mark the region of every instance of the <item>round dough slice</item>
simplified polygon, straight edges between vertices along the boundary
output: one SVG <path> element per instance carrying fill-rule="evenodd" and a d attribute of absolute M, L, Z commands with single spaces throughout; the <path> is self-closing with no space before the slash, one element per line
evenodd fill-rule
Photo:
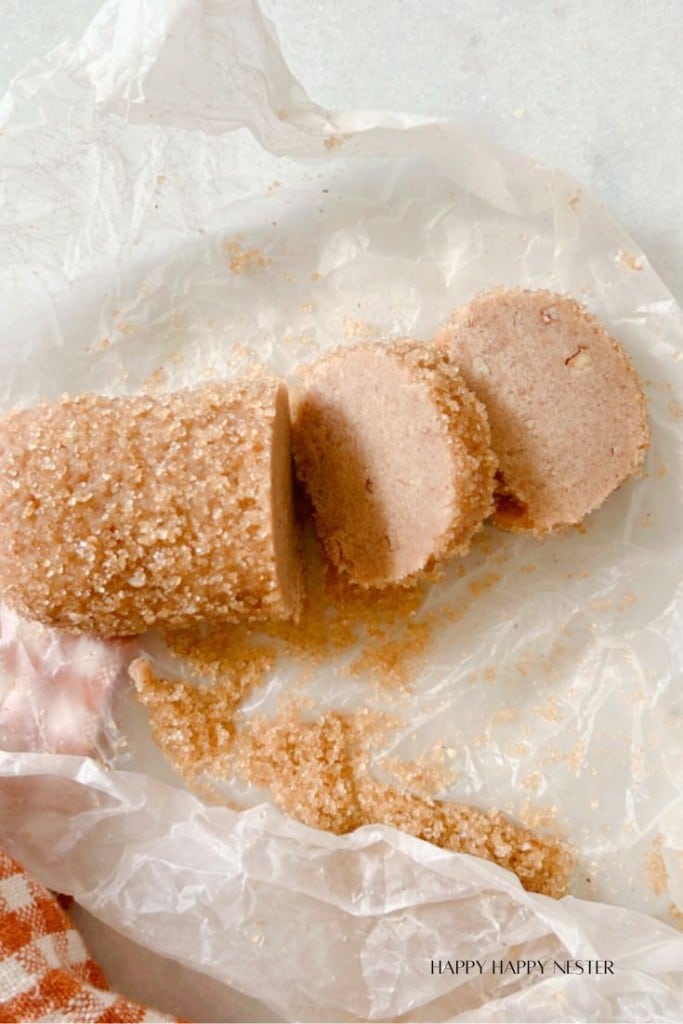
<path fill-rule="evenodd" d="M 493 447 L 499 461 L 493 522 L 505 530 L 542 535 L 579 522 L 640 468 L 650 441 L 645 399 L 636 373 L 626 353 L 593 316 L 572 298 L 544 291 L 498 289 L 477 295 L 466 308 L 457 311 L 436 337 L 436 348 L 451 358 L 471 388 L 488 409 Z"/>
<path fill-rule="evenodd" d="M 407 340 L 338 348 L 302 372 L 292 391 L 294 457 L 296 470 L 312 501 L 317 531 L 332 562 L 354 582 L 363 586 L 381 586 L 408 580 L 450 556 L 467 552 L 472 537 L 492 508 L 495 462 L 485 410 L 444 355 L 425 344 Z"/>

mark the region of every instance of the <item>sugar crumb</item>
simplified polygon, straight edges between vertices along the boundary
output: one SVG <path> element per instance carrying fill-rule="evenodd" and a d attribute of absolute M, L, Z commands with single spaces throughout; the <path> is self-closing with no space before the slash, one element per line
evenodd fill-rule
<path fill-rule="evenodd" d="M 572 749 L 566 759 L 566 762 L 569 768 L 573 773 L 578 775 L 584 764 L 586 753 L 586 741 L 581 738 Z"/>
<path fill-rule="evenodd" d="M 673 924 L 678 929 L 683 931 L 683 910 L 676 904 L 672 902 L 669 907 L 668 911 Z"/>
<path fill-rule="evenodd" d="M 147 392 L 153 392 L 167 383 L 168 377 L 166 370 L 162 367 L 157 367 L 154 371 L 147 376 L 143 382 L 142 389 Z"/>
<path fill-rule="evenodd" d="M 558 809 L 556 806 L 546 807 L 541 807 L 536 804 L 532 804 L 529 800 L 525 800 L 523 803 L 519 813 L 519 819 L 527 828 L 535 830 L 551 830 L 557 827 Z"/>
<path fill-rule="evenodd" d="M 646 876 L 649 887 L 655 895 L 662 895 L 668 891 L 668 874 L 661 850 L 663 842 L 663 837 L 659 834 L 652 844 L 650 849 L 646 855 Z"/>
<path fill-rule="evenodd" d="M 423 798 L 432 798 L 451 787 L 455 783 L 458 773 L 456 768 L 446 762 L 456 757 L 457 751 L 441 744 L 410 761 L 406 761 L 396 757 L 383 757 L 378 763 L 379 769 L 391 776 L 394 781 L 400 783 L 402 787 Z"/>
<path fill-rule="evenodd" d="M 643 267 L 642 259 L 640 259 L 634 254 L 628 251 L 620 250 L 617 254 L 617 260 L 627 269 L 635 272 L 642 271 Z"/>
<path fill-rule="evenodd" d="M 558 722 L 561 716 L 558 702 L 555 697 L 551 697 L 545 705 L 538 705 L 534 707 L 534 712 L 539 716 L 551 722 Z"/>
<path fill-rule="evenodd" d="M 542 791 L 544 787 L 543 777 L 539 771 L 532 771 L 525 776 L 521 781 L 521 784 L 524 788 L 532 791 L 538 793 Z"/>
<path fill-rule="evenodd" d="M 231 272 L 236 274 L 251 273 L 269 266 L 271 261 L 264 256 L 260 249 L 256 248 L 247 251 L 237 239 L 224 241 L 223 250 L 228 259 Z"/>
<path fill-rule="evenodd" d="M 369 323 L 366 320 L 345 315 L 343 319 L 343 332 L 345 340 L 357 340 L 374 341 L 381 337 L 381 331 L 377 326 Z"/>
<path fill-rule="evenodd" d="M 478 597 L 485 593 L 502 580 L 500 574 L 493 572 L 489 572 L 474 580 L 470 583 L 469 588 L 470 592 L 473 596 Z"/>

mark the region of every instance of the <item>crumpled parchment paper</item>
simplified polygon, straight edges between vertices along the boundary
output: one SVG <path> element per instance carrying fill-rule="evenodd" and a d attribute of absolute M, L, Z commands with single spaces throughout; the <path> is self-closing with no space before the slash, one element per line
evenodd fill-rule
<path fill-rule="evenodd" d="M 558 903 L 523 892 L 514 878 L 491 864 L 442 851 L 387 828 L 370 827 L 342 839 L 307 829 L 265 804 L 240 813 L 206 805 L 187 792 L 139 727 L 126 766 L 107 769 L 84 756 L 35 752 L 59 747 L 38 723 L 49 681 L 70 665 L 87 680 L 88 657 L 107 681 L 103 735 L 93 749 L 108 756 L 117 742 L 107 694 L 127 652 L 88 641 L 86 662 L 74 642 L 3 617 L 0 629 L 0 840 L 28 869 L 137 941 L 193 965 L 299 1020 L 678 1020 L 683 991 L 683 870 L 682 529 L 683 315 L 646 260 L 602 208 L 568 177 L 496 148 L 449 124 L 374 112 L 328 113 L 309 101 L 282 61 L 275 38 L 253 0 L 109 0 L 78 46 L 65 45 L 17 79 L 0 106 L 0 401 L 4 408 L 83 389 L 116 394 L 195 383 L 209 374 L 233 376 L 264 364 L 282 375 L 331 345 L 361 337 L 405 334 L 428 340 L 451 310 L 482 288 L 503 283 L 571 292 L 590 307 L 629 351 L 645 383 L 654 438 L 644 478 L 628 484 L 579 531 L 538 542 L 491 533 L 488 553 L 477 550 L 430 594 L 427 604 L 460 602 L 464 615 L 436 637 L 428 663 L 400 711 L 407 723 L 385 752 L 408 758 L 439 743 L 453 751 L 454 784 L 442 796 L 500 808 L 522 819 L 532 806 L 578 846 L 574 896 Z M 431 960 L 508 958 L 615 960 L 615 976 L 431 974 Z M 347 707 L 368 696 L 329 667 L 310 684 L 318 707 Z M 273 708 L 289 682 L 285 670 L 270 680 L 259 709 Z M 19 693 L 28 724 L 21 741 L 8 695 Z M 131 703 L 124 731 L 139 713 Z"/>

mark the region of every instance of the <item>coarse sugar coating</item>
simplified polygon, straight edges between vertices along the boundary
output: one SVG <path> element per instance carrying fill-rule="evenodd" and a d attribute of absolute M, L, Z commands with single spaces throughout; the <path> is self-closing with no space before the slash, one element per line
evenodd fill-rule
<path fill-rule="evenodd" d="M 203 619 L 288 617 L 296 613 L 300 602 L 300 573 L 293 518 L 288 398 L 285 384 L 271 377 L 247 381 L 218 383 L 165 395 L 112 398 L 87 394 L 11 413 L 0 422 L 0 591 L 5 601 L 23 615 L 70 631 L 112 636 L 138 634 L 158 625 L 179 626 Z"/>
<path fill-rule="evenodd" d="M 472 537 L 490 512 L 496 464 L 491 450 L 489 426 L 484 408 L 472 394 L 445 355 L 413 340 L 339 347 L 302 371 L 292 391 L 293 447 L 296 470 L 311 500 L 317 530 L 330 560 L 356 584 L 374 587 L 407 581 L 433 569 L 448 557 L 467 552 Z"/>
<path fill-rule="evenodd" d="M 448 354 L 488 411 L 494 449 L 499 461 L 493 522 L 503 529 L 540 535 L 577 523 L 602 504 L 619 485 L 640 469 L 650 441 L 645 399 L 636 373 L 625 351 L 574 298 L 545 291 L 499 289 L 477 295 L 465 308 L 457 310 L 436 336 L 436 348 Z"/>

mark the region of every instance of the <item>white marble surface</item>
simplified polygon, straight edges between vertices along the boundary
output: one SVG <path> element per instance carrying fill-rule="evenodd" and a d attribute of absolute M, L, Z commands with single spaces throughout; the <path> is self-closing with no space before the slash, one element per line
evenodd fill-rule
<path fill-rule="evenodd" d="M 283 0 L 261 0 L 277 27 L 286 57 L 313 98 L 333 108 L 389 108 L 453 118 L 510 147 L 571 173 L 602 200 L 642 247 L 676 297 L 683 301 L 683 174 L 679 168 L 683 142 L 683 1 L 677 0 L 485 0 Z M 82 913 L 78 921 L 113 982 L 129 994 L 187 1016 L 207 1020 L 264 1020 L 264 1010 L 212 983 L 200 983 L 201 996 L 193 994 L 192 977 L 150 955 L 131 954 L 129 945 Z M 0 39 L 0 93 L 27 61 L 82 30 L 100 5 L 95 0 L 2 0 L 3 30 Z M 172 995 L 170 978 L 180 983 Z"/>
<path fill-rule="evenodd" d="M 276 24 L 287 60 L 315 100 L 335 108 L 390 108 L 450 118 L 475 126 L 488 137 L 569 172 L 597 195 L 643 248 L 669 288 L 683 302 L 683 175 L 679 166 L 683 144 L 683 2 L 677 0 L 420 0 L 262 0 L 264 9 Z M 95 0 L 2 0 L 3 29 L 0 41 L 0 92 L 27 60 L 81 31 L 100 4 Z"/>

